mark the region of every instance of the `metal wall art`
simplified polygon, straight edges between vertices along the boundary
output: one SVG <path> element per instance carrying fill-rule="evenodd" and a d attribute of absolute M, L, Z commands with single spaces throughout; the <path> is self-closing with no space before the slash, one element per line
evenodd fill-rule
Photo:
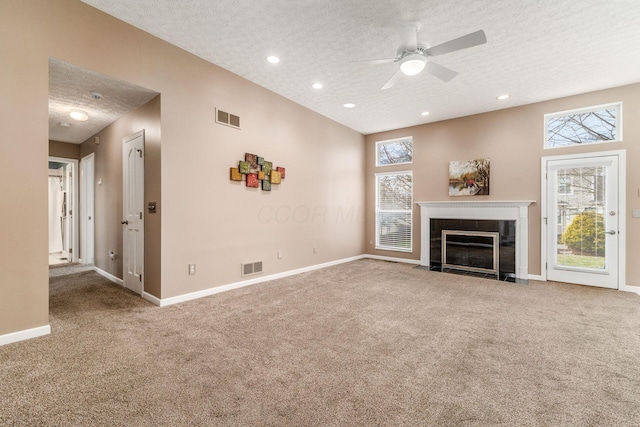
<path fill-rule="evenodd" d="M 279 166 L 274 168 L 272 162 L 264 160 L 264 158 L 252 153 L 245 153 L 245 159 L 240 161 L 237 167 L 230 167 L 230 181 L 246 181 L 246 187 L 253 188 L 262 188 L 263 191 L 272 191 L 270 186 L 280 184 L 281 180 L 285 179 L 285 168 Z"/>

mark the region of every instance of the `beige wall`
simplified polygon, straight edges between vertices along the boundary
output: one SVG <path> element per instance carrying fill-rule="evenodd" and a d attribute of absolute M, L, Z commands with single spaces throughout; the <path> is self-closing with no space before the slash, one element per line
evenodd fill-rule
<path fill-rule="evenodd" d="M 166 298 L 242 280 L 240 273 L 240 262 L 263 259 L 265 275 L 358 255 L 364 252 L 364 136 L 115 19 L 76 0 L 7 0 L 0 2 L 0 94 L 0 118 L 0 178 L 15 185 L 3 187 L 2 208 L 0 251 L 0 335 L 48 324 L 47 220 L 48 94 L 48 60 L 50 56 L 157 91 L 162 96 L 161 195 L 161 239 L 160 276 L 161 290 L 153 289 L 154 294 Z M 288 169 L 284 183 L 270 193 L 251 190 L 228 180 L 229 169 L 247 152 L 254 152 Z M 215 107 L 241 116 L 242 131 L 214 123 Z M 197 275 L 187 275 L 187 264 L 197 263 Z M 285 251 L 283 259 L 276 259 L 277 250 Z"/>
<path fill-rule="evenodd" d="M 414 210 L 413 252 L 409 254 L 377 250 L 368 242 L 374 240 L 374 205 L 375 201 L 374 174 L 383 171 L 406 170 L 403 166 L 375 167 L 375 142 L 406 136 L 413 136 L 414 150 L 413 172 L 414 176 L 414 201 L 472 200 L 536 200 L 529 210 L 529 274 L 541 275 L 541 219 L 540 208 L 541 186 L 541 157 L 566 154 L 625 149 L 627 153 L 627 257 L 627 285 L 640 286 L 640 265 L 633 262 L 634 255 L 640 252 L 640 219 L 631 218 L 631 209 L 640 207 L 638 195 L 640 184 L 640 170 L 636 165 L 640 164 L 640 123 L 634 119 L 640 112 L 640 84 L 627 86 L 451 120 L 366 136 L 366 198 L 366 231 L 367 253 L 414 259 L 420 259 L 420 214 L 418 206 Z M 543 149 L 544 114 L 609 103 L 623 101 L 624 142 L 548 150 Z M 449 198 L 448 193 L 448 165 L 451 160 L 469 160 L 477 158 L 491 158 L 491 187 L 489 196 L 461 197 Z"/>
<path fill-rule="evenodd" d="M 50 140 L 49 143 L 49 156 L 63 158 L 79 160 L 80 158 L 80 145 Z"/>
<path fill-rule="evenodd" d="M 145 130 L 145 207 L 147 201 L 154 201 L 161 205 L 161 188 L 160 184 L 161 160 L 160 129 L 161 106 L 160 95 L 118 120 L 97 134 L 100 138 L 100 144 L 96 145 L 92 136 L 80 146 L 81 158 L 90 154 L 95 154 L 95 211 L 95 266 L 121 279 L 123 278 L 122 248 L 123 235 L 122 216 L 123 173 L 122 168 L 122 139 L 141 130 Z M 159 297 L 161 289 L 160 267 L 161 247 L 161 208 L 156 213 L 151 215 L 145 211 L 145 252 L 144 291 Z M 109 254 L 110 249 L 118 255 L 115 260 L 110 259 Z"/>

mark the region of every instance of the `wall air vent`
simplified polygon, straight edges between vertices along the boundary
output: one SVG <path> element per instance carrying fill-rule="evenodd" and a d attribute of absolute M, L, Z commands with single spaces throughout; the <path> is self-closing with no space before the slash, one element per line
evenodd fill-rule
<path fill-rule="evenodd" d="M 247 276 L 262 273 L 263 270 L 262 261 L 255 261 L 257 262 L 245 263 L 241 264 L 242 274 L 242 276 Z"/>
<path fill-rule="evenodd" d="M 220 110 L 216 108 L 216 122 L 220 124 L 226 125 L 240 130 L 240 120 L 239 116 L 231 114 L 227 112 Z"/>

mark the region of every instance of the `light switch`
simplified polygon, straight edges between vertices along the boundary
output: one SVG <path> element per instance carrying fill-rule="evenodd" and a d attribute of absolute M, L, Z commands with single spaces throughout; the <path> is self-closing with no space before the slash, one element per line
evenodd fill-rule
<path fill-rule="evenodd" d="M 635 218 L 640 218 L 640 209 L 633 209 L 632 212 L 632 217 Z"/>

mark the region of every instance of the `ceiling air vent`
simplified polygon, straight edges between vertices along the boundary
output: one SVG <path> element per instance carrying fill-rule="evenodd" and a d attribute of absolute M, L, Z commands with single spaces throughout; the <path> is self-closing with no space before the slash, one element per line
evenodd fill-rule
<path fill-rule="evenodd" d="M 263 269 L 262 265 L 262 261 L 256 261 L 258 262 L 246 263 L 241 264 L 242 270 L 242 276 L 247 276 L 262 273 Z"/>
<path fill-rule="evenodd" d="M 240 120 L 239 116 L 234 115 L 224 111 L 216 109 L 216 122 L 221 124 L 240 129 Z"/>

